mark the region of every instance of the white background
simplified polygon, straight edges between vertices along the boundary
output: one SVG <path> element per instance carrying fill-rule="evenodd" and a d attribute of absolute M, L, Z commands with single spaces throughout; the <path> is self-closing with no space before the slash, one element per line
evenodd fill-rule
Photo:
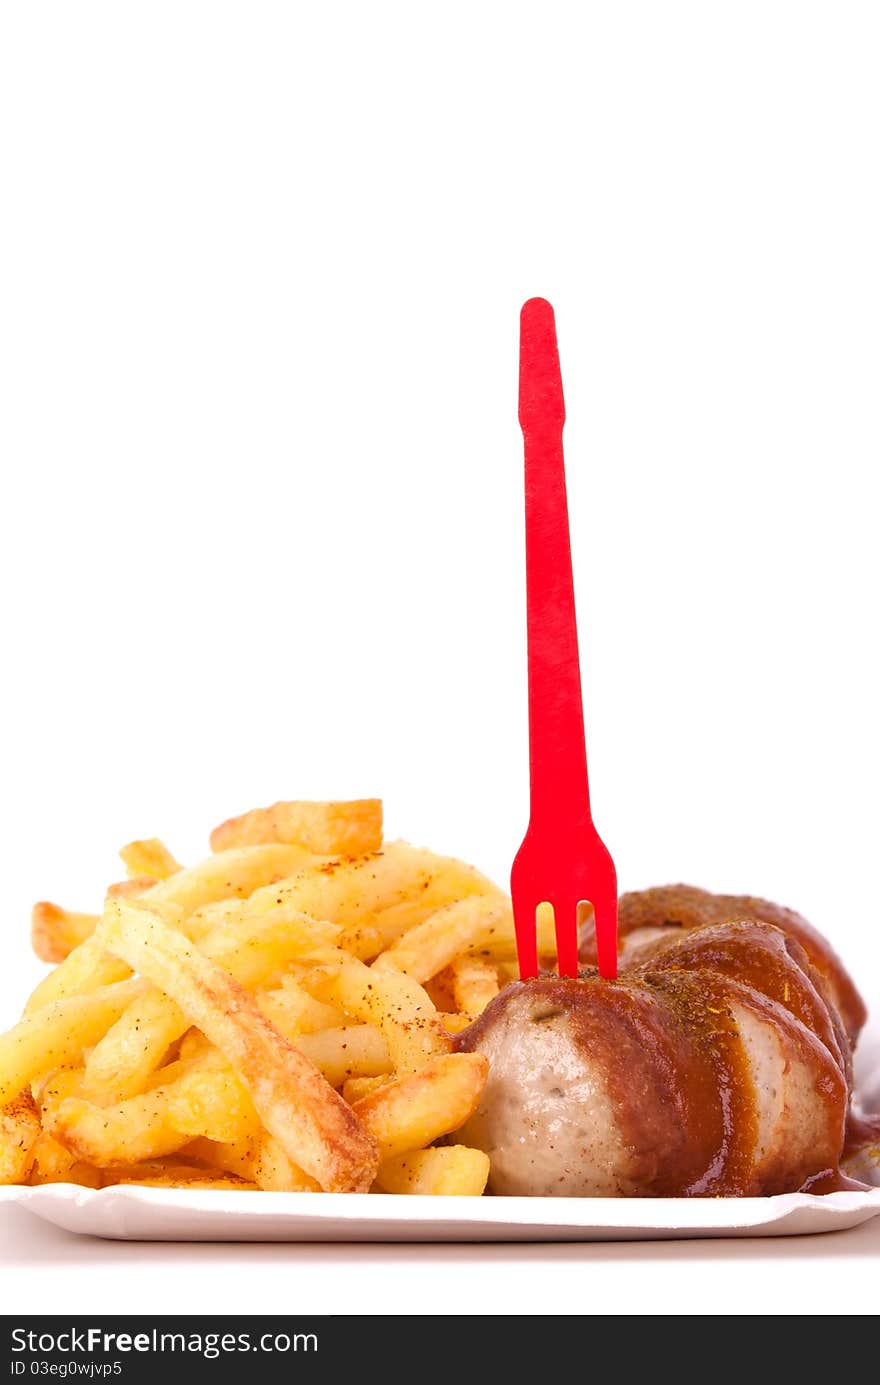
<path fill-rule="evenodd" d="M 218 819 L 274 797 L 385 796 L 389 831 L 465 856 L 502 878 L 527 819 L 520 441 L 516 420 L 517 311 L 524 297 L 543 293 L 556 305 L 567 400 L 567 452 L 594 809 L 625 889 L 673 879 L 764 894 L 799 908 L 834 937 L 866 989 L 880 995 L 876 887 L 879 673 L 876 642 L 880 211 L 878 179 L 880 16 L 871 3 L 693 3 L 199 4 L 5 6 L 0 24 L 0 439 L 1 455 L 3 944 L 0 1017 L 11 1022 L 40 968 L 28 954 L 28 911 L 35 897 L 95 908 L 125 840 L 159 832 L 183 859 L 197 859 Z M 123 1248 L 76 1242 L 4 1208 L 5 1307 L 134 1306 L 141 1284 L 188 1309 L 221 1310 L 289 1306 L 447 1311 L 460 1298 L 492 1310 L 634 1308 L 697 1312 L 831 1309 L 850 1312 L 880 1240 L 873 1228 L 799 1245 L 477 1251 Z"/>

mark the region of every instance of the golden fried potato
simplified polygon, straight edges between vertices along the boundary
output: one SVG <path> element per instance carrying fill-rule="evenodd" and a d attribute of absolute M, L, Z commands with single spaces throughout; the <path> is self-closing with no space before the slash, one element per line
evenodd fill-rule
<path fill-rule="evenodd" d="M 120 1101 L 141 1091 L 151 1072 L 159 1068 L 171 1045 L 184 1034 L 191 1022 L 170 997 L 158 989 L 150 989 L 140 996 L 94 1048 L 86 1064 L 86 1093 L 98 1103 Z M 258 985 L 289 961 L 333 940 L 339 931 L 335 924 L 317 921 L 280 906 L 263 914 L 249 915 L 246 904 L 240 905 L 238 930 L 217 929 L 202 942 L 202 951 L 243 986 Z"/>
<path fill-rule="evenodd" d="M 24 1011 L 26 1016 L 32 1015 L 57 1001 L 90 992 L 126 979 L 131 976 L 131 970 L 125 963 L 114 957 L 108 956 L 96 938 L 92 935 L 79 945 L 40 982 L 31 994 Z"/>
<path fill-rule="evenodd" d="M 386 1040 L 393 1067 L 402 1072 L 416 1071 L 435 1056 L 452 1051 L 452 1041 L 440 1021 L 433 1004 L 422 987 L 401 973 L 388 969 L 380 973 L 338 949 L 333 960 L 329 961 L 323 973 L 317 972 L 309 981 L 321 999 L 337 1005 L 354 1018 L 376 1025 Z"/>
<path fill-rule="evenodd" d="M 347 1079 L 354 1077 L 375 1077 L 391 1071 L 391 1061 L 386 1040 L 378 1029 L 366 1023 L 329 1028 L 309 1034 L 294 1034 L 289 1037 L 298 1050 L 314 1064 L 332 1086 L 339 1087 Z"/>
<path fill-rule="evenodd" d="M 30 1082 L 57 1067 L 81 1061 L 84 1050 L 92 1046 L 145 987 L 139 979 L 132 979 L 101 987 L 87 995 L 74 995 L 62 998 L 26 1017 L 0 1038 L 0 1106 L 20 1094 Z"/>
<path fill-rule="evenodd" d="M 189 1142 L 191 1135 L 178 1129 L 171 1123 L 166 1089 L 158 1088 L 111 1107 L 100 1107 L 79 1097 L 71 1097 L 61 1102 L 57 1110 L 47 1123 L 47 1131 L 79 1159 L 101 1168 L 130 1164 L 177 1152 Z"/>
<path fill-rule="evenodd" d="M 450 1054 L 436 1059 L 421 1071 L 387 1084 L 355 1104 L 352 1109 L 377 1144 L 383 1161 L 395 1155 L 423 1148 L 442 1136 L 457 1130 L 475 1110 L 488 1075 L 488 1061 L 483 1054 Z M 475 1063 L 462 1061 L 473 1058 L 481 1060 Z"/>
<path fill-rule="evenodd" d="M 489 947 L 500 938 L 506 942 L 513 938 L 513 919 L 509 902 L 490 895 L 464 899 L 445 906 L 411 929 L 390 949 L 376 959 L 376 969 L 394 969 L 424 983 L 450 964 L 461 953 Z"/>
<path fill-rule="evenodd" d="M 352 1111 L 315 1068 L 270 1025 L 251 996 L 223 969 L 199 952 L 182 935 L 165 926 L 157 915 L 135 902 L 111 903 L 96 933 L 108 950 L 120 956 L 172 998 L 187 1018 L 222 1052 L 249 1091 L 266 1130 L 276 1138 L 287 1156 L 329 1191 L 368 1189 L 378 1166 L 375 1145 L 352 1115 Z"/>
<path fill-rule="evenodd" d="M 490 1163 L 488 1156 L 482 1151 L 455 1145 L 417 1151 L 395 1156 L 381 1163 L 375 1184 L 379 1190 L 389 1193 L 413 1195 L 453 1195 L 480 1196 L 484 1192 L 489 1175 Z"/>
<path fill-rule="evenodd" d="M 33 909 L 31 928 L 36 955 L 57 964 L 31 994 L 22 1020 L 0 1039 L 0 1182 L 69 1182 L 93 1189 L 128 1182 L 142 1187 L 313 1192 L 382 1190 L 411 1194 L 478 1194 L 485 1185 L 485 1155 L 459 1146 L 429 1147 L 468 1120 L 486 1077 L 481 1055 L 455 1053 L 452 1035 L 468 1024 L 511 973 L 515 948 L 509 902 L 493 883 L 465 863 L 399 842 L 383 843 L 381 800 L 347 802 L 285 801 L 232 818 L 213 831 L 210 858 L 184 869 L 158 837 L 130 842 L 120 852 L 128 877 L 107 889 L 103 915 L 78 914 L 43 901 Z M 540 953 L 553 952 L 552 917 L 538 920 Z"/>
<path fill-rule="evenodd" d="M 473 868 L 451 858 L 445 858 L 402 842 L 384 843 L 381 851 L 353 860 L 327 860 L 312 869 L 304 868 L 272 887 L 254 890 L 251 902 L 254 908 L 280 901 L 315 918 L 332 920 L 344 928 L 338 944 L 355 952 L 358 930 L 366 926 L 374 929 L 376 917 L 389 908 L 421 898 L 427 906 L 434 894 L 447 897 L 452 890 L 457 898 L 484 893 L 498 895 L 497 887 Z"/>
<path fill-rule="evenodd" d="M 94 1188 L 101 1187 L 101 1173 L 93 1166 L 76 1159 L 75 1155 L 52 1136 L 42 1131 L 33 1149 L 34 1158 L 28 1182 L 33 1186 L 63 1182 Z"/>
<path fill-rule="evenodd" d="M 149 877 L 155 882 L 166 879 L 183 869 L 161 840 L 157 838 L 132 841 L 121 848 L 119 854 L 130 878 Z"/>
<path fill-rule="evenodd" d="M 109 885 L 105 893 L 107 899 L 124 898 L 138 898 L 152 890 L 158 882 L 157 877 L 139 875 L 129 877 L 120 881 L 114 882 Z"/>
<path fill-rule="evenodd" d="M 228 1172 L 255 1184 L 264 1191 L 320 1192 L 320 1185 L 287 1157 L 277 1140 L 264 1133 L 258 1136 L 227 1143 L 199 1139 L 186 1147 L 186 1154 L 209 1167 Z"/>
<path fill-rule="evenodd" d="M 485 1007 L 500 991 L 497 967 L 485 958 L 467 955 L 455 959 L 450 965 L 451 976 L 456 1009 L 474 1018 L 480 1014 Z"/>
<path fill-rule="evenodd" d="M 345 1023 L 345 1015 L 341 1009 L 318 1000 L 310 994 L 290 976 L 283 976 L 279 987 L 257 991 L 257 1000 L 261 1010 L 282 1034 L 293 1042 L 295 1035 L 312 1034 L 328 1028 L 335 1028 Z"/>
<path fill-rule="evenodd" d="M 151 886 L 143 896 L 166 922 L 182 923 L 187 916 L 205 905 L 224 900 L 245 898 L 256 890 L 296 872 L 313 859 L 310 853 L 298 846 L 262 845 L 220 853 Z M 116 958 L 109 957 L 92 935 L 77 947 L 34 990 L 25 1011 L 29 1014 L 60 998 L 110 984 L 129 975 L 129 969 Z"/>
<path fill-rule="evenodd" d="M 379 850 L 382 843 L 382 802 L 378 798 L 346 802 L 281 801 L 267 808 L 255 809 L 226 821 L 212 831 L 209 843 L 214 851 L 261 843 L 286 843 L 300 845 L 319 855 L 357 856 Z"/>
<path fill-rule="evenodd" d="M 98 921 L 98 915 L 70 911 L 47 901 L 40 901 L 33 906 L 31 918 L 31 940 L 34 953 L 41 960 L 48 963 L 58 963 L 62 961 L 93 933 Z"/>
<path fill-rule="evenodd" d="M 342 1095 L 349 1105 L 353 1105 L 360 1100 L 376 1091 L 390 1080 L 387 1075 L 368 1077 L 352 1077 L 345 1080 L 342 1086 Z"/>
<path fill-rule="evenodd" d="M 41 1133 L 40 1122 L 35 1102 L 29 1092 L 22 1092 L 0 1108 L 0 1185 L 27 1182 L 34 1160 L 34 1150 Z"/>

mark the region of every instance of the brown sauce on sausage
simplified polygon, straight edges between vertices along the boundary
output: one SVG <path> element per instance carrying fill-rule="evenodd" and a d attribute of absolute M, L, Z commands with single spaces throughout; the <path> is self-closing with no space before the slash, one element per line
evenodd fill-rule
<path fill-rule="evenodd" d="M 799 914 L 769 901 L 746 895 L 718 895 L 688 885 L 673 885 L 626 893 L 620 897 L 618 928 L 621 939 L 642 928 L 664 928 L 689 930 L 712 924 L 726 923 L 733 919 L 750 919 L 774 925 L 799 943 L 829 994 L 852 1046 L 866 1019 L 866 1007 L 851 977 L 828 941 Z M 581 943 L 581 959 L 588 964 L 595 963 L 595 938 L 588 928 Z"/>

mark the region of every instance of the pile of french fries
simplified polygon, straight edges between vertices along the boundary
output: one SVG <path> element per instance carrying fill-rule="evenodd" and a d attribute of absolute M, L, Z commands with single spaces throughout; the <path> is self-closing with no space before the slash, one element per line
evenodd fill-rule
<path fill-rule="evenodd" d="M 211 834 L 212 854 L 200 864 L 183 869 L 159 840 L 134 841 L 120 852 L 129 878 L 108 888 L 102 915 L 75 913 L 45 902 L 34 906 L 31 935 L 38 957 L 55 965 L 33 992 L 20 1022 L 0 1038 L 0 1184 L 66 1182 L 94 1188 L 121 1183 L 173 1187 L 480 1195 L 490 1169 L 486 1155 L 450 1139 L 474 1112 L 487 1078 L 487 1061 L 482 1054 L 455 1053 L 453 1040 L 516 973 L 512 915 L 508 898 L 473 867 L 400 842 L 384 843 L 380 800 L 343 803 L 282 802 L 226 821 Z M 552 936 L 539 936 L 539 950 L 553 954 Z"/>

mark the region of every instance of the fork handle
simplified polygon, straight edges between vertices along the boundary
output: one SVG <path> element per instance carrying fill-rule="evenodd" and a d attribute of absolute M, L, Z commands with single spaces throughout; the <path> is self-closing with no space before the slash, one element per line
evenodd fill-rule
<path fill-rule="evenodd" d="M 524 438 L 531 818 L 532 827 L 539 832 L 574 831 L 591 822 L 562 435 L 565 411 L 553 309 L 547 301 L 536 297 L 524 304 L 521 315 L 519 418 Z"/>

